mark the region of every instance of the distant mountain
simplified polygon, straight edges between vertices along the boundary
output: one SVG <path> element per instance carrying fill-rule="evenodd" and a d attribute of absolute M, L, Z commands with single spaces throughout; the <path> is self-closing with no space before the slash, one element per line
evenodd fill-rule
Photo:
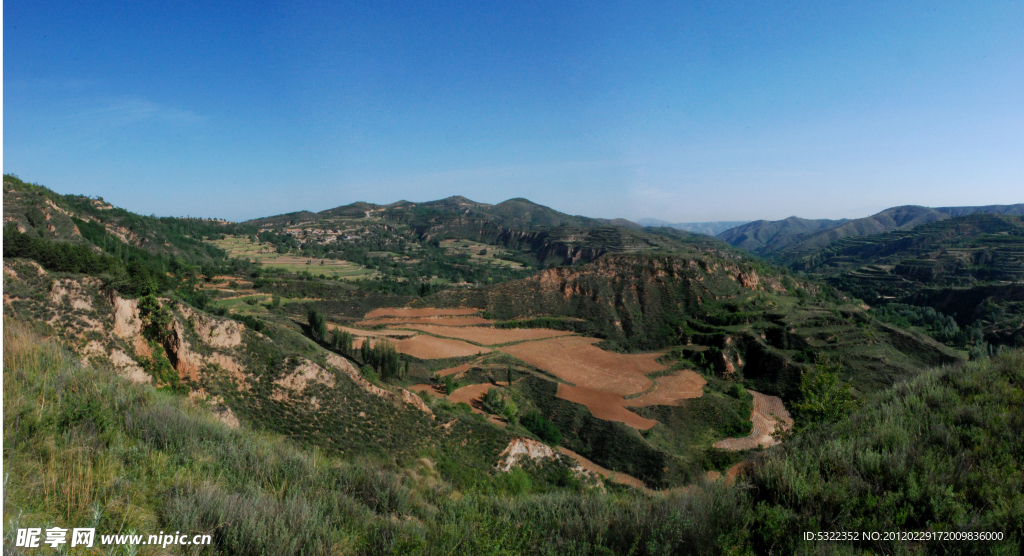
<path fill-rule="evenodd" d="M 721 233 L 729 229 L 745 224 L 750 221 L 723 221 L 703 222 L 673 223 L 662 220 L 650 218 L 638 219 L 636 223 L 644 227 L 668 227 L 676 229 L 704 235 L 716 236 Z"/>
<path fill-rule="evenodd" d="M 843 238 L 869 236 L 892 231 L 909 230 L 921 225 L 954 217 L 980 213 L 1015 215 L 1024 215 L 1024 204 L 970 207 L 949 207 L 933 208 L 918 206 L 903 206 L 890 208 L 868 217 L 851 220 L 811 220 L 793 217 L 778 221 L 757 221 L 727 230 L 717 235 L 719 239 L 748 251 L 763 255 L 786 253 L 786 257 L 808 253 Z"/>
<path fill-rule="evenodd" d="M 748 251 L 760 254 L 772 251 L 792 243 L 796 238 L 824 230 L 829 230 L 845 224 L 849 220 L 810 220 L 793 216 L 779 221 L 760 220 L 730 229 L 717 235 L 718 238 L 732 245 Z"/>
<path fill-rule="evenodd" d="M 245 223 L 262 227 L 310 224 L 326 219 L 341 218 L 362 218 L 375 213 L 379 216 L 406 222 L 429 220 L 473 220 L 490 223 L 503 228 L 530 229 L 569 226 L 589 228 L 610 226 L 643 229 L 638 224 L 622 219 L 609 220 L 569 215 L 522 198 L 514 198 L 495 205 L 473 201 L 461 196 L 453 196 L 443 199 L 419 203 L 400 201 L 386 205 L 358 202 L 318 212 L 302 211 L 251 220 Z"/>

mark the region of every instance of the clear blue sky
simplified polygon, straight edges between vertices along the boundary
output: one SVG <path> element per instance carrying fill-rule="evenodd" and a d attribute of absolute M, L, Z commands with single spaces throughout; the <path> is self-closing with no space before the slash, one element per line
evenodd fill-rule
<path fill-rule="evenodd" d="M 63 192 L 95 195 L 136 212 L 243 219 L 303 209 L 320 210 L 356 201 L 428 200 L 458 194 L 489 203 L 521 196 L 575 215 L 692 221 L 803 217 L 860 217 L 900 203 L 939 206 L 1024 202 L 1024 1 L 975 2 L 684 2 L 362 2 L 87 2 L 8 0 L 4 4 L 4 170 Z"/>

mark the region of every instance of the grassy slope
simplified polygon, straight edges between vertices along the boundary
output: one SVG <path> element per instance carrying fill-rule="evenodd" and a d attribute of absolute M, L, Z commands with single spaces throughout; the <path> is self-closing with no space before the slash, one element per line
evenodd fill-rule
<path fill-rule="evenodd" d="M 422 459 L 402 469 L 384 459 L 343 460 L 299 447 L 278 435 L 230 429 L 186 399 L 125 382 L 107 370 L 81 366 L 60 348 L 23 326 L 6 320 L 4 334 L 4 463 L 7 476 L 4 553 L 14 553 L 14 530 L 29 526 L 95 526 L 100 533 L 121 531 L 148 535 L 163 529 L 212 533 L 215 545 L 206 553 L 249 554 L 380 554 L 391 553 L 464 554 L 512 554 L 541 549 L 541 553 L 663 553 L 737 542 L 743 508 L 741 492 L 711 485 L 693 494 L 648 498 L 642 494 L 581 492 L 568 488 L 545 488 L 521 470 L 506 475 L 478 474 L 453 486 L 438 474 L 431 460 Z M 474 421 L 456 420 L 454 434 L 472 432 Z M 455 441 L 435 452 L 466 457 Z M 158 552 L 142 546 L 143 555 Z"/>
<path fill-rule="evenodd" d="M 970 543 L 962 541 L 930 544 L 928 552 L 951 554 L 987 553 L 1018 554 L 1017 544 L 1024 540 L 1024 451 L 1024 351 L 1010 351 L 996 359 L 937 369 L 876 395 L 842 424 L 807 431 L 767 455 L 753 479 L 758 525 L 754 537 L 761 549 L 783 553 L 809 550 L 799 539 L 802 531 L 1001 531 L 1011 541 L 1000 543 Z M 885 553 L 902 545 L 885 542 L 861 542 L 849 546 Z"/>
<path fill-rule="evenodd" d="M 58 347 L 10 320 L 4 330 L 4 461 L 7 474 L 4 551 L 11 554 L 14 529 L 27 526 L 96 526 L 100 532 L 210 531 L 216 543 L 209 553 L 245 554 L 408 553 L 444 554 L 589 553 L 677 554 L 760 553 L 863 553 L 1017 554 L 1024 535 L 1024 440 L 1024 352 L 1008 352 L 999 359 L 934 370 L 876 396 L 840 424 L 807 430 L 766 455 L 752 474 L 751 488 L 705 485 L 668 495 L 557 491 L 539 494 L 515 485 L 529 476 L 512 474 L 498 490 L 490 480 L 458 494 L 424 462 L 403 469 L 379 460 L 341 460 L 297 447 L 278 436 L 229 429 L 185 399 L 127 383 L 102 369 L 82 368 Z M 995 531 L 1004 533 L 1003 542 L 859 543 L 808 543 L 800 540 L 803 530 L 936 531 Z"/>

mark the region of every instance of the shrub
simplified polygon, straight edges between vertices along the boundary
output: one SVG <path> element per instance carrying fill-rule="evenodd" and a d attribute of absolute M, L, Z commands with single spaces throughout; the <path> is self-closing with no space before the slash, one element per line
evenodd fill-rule
<path fill-rule="evenodd" d="M 543 441 L 548 444 L 557 445 L 561 442 L 562 434 L 558 427 L 553 423 L 544 417 L 538 412 L 532 412 L 521 419 L 521 423 L 524 427 Z"/>

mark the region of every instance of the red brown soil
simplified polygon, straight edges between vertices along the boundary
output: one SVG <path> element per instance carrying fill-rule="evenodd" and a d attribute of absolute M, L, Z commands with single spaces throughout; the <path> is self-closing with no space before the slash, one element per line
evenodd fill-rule
<path fill-rule="evenodd" d="M 411 338 L 394 341 L 390 340 L 395 346 L 396 350 L 400 353 L 421 359 L 436 359 L 476 355 L 491 352 L 489 348 L 473 345 L 457 340 L 422 335 L 418 335 Z"/>
<path fill-rule="evenodd" d="M 479 408 L 481 399 L 485 393 L 496 386 L 490 383 L 476 384 L 463 387 L 456 390 L 446 397 L 451 403 L 466 403 L 470 405 L 476 413 L 485 413 Z"/>
<path fill-rule="evenodd" d="M 739 475 L 746 473 L 747 469 L 747 462 L 741 462 L 734 465 L 727 470 L 726 475 L 726 480 L 727 484 L 732 484 Z"/>
<path fill-rule="evenodd" d="M 446 396 L 443 392 L 443 386 L 438 386 L 427 384 L 415 384 L 408 388 L 410 391 L 419 392 L 425 392 L 434 397 L 439 398 L 443 398 Z"/>
<path fill-rule="evenodd" d="M 329 330 L 338 330 L 347 332 L 356 337 L 369 337 L 408 338 L 416 335 L 416 333 L 411 331 L 397 330 L 379 330 L 375 331 L 369 330 L 365 330 L 343 326 L 328 322 L 327 325 Z"/>
<path fill-rule="evenodd" d="M 642 417 L 630 411 L 624 407 L 625 401 L 621 394 L 609 392 L 578 386 L 569 386 L 565 384 L 559 384 L 556 397 L 586 406 L 595 417 L 609 421 L 617 421 L 639 430 L 647 430 L 656 425 L 657 421 Z"/>
<path fill-rule="evenodd" d="M 434 335 L 460 339 L 484 345 L 494 345 L 564 336 L 572 334 L 571 332 L 540 328 L 534 329 L 499 329 L 487 327 L 463 327 L 441 326 L 437 324 L 411 324 L 403 327 L 425 332 Z"/>
<path fill-rule="evenodd" d="M 418 384 L 412 386 L 408 389 L 417 392 L 427 392 L 428 394 L 437 398 L 446 399 L 452 403 L 465 403 L 470 406 L 472 412 L 486 416 L 487 420 L 494 424 L 503 428 L 507 426 L 507 422 L 502 418 L 485 413 L 482 408 L 482 397 L 489 390 L 496 387 L 495 385 L 486 383 L 467 386 L 455 390 L 451 395 L 445 396 L 443 386 L 438 385 Z"/>
<path fill-rule="evenodd" d="M 435 376 L 439 376 L 442 377 L 452 375 L 457 375 L 466 371 L 472 368 L 473 363 L 467 363 L 455 367 L 444 369 L 435 373 Z"/>
<path fill-rule="evenodd" d="M 609 470 L 599 465 L 569 449 L 560 446 L 557 448 L 560 453 L 573 458 L 585 469 L 601 476 L 607 480 L 611 480 L 617 483 L 630 486 L 635 488 L 646 489 L 645 484 L 638 479 L 626 474 Z"/>
<path fill-rule="evenodd" d="M 633 354 L 622 354 L 604 351 L 594 346 L 598 339 L 575 336 L 566 336 L 547 340 L 529 342 L 503 347 L 502 351 L 550 373 L 567 382 L 622 396 L 647 391 L 654 383 L 646 374 L 664 370 L 665 366 L 655 361 L 662 353 Z"/>
<path fill-rule="evenodd" d="M 726 471 L 725 476 L 726 484 L 730 485 L 733 484 L 738 476 L 746 472 L 747 462 L 740 462 L 732 466 Z M 710 470 L 705 473 L 705 479 L 709 481 L 716 481 L 722 478 L 722 473 L 715 470 Z"/>
<path fill-rule="evenodd" d="M 379 308 L 371 311 L 365 315 L 364 319 L 368 320 L 383 317 L 407 317 L 412 318 L 435 317 L 457 315 L 470 315 L 478 313 L 479 309 L 446 309 L 424 308 Z"/>
<path fill-rule="evenodd" d="M 490 324 L 492 321 L 479 317 L 461 317 L 445 318 L 441 317 L 425 318 L 420 319 L 416 318 L 388 317 L 366 320 L 356 323 L 357 326 L 370 327 L 381 325 L 425 324 L 429 324 L 445 326 L 468 326 L 484 324 Z"/>
<path fill-rule="evenodd" d="M 753 404 L 751 420 L 753 424 L 753 430 L 750 435 L 740 438 L 729 438 L 716 442 L 713 446 L 717 448 L 736 451 L 753 449 L 759 447 L 768 447 L 778 444 L 777 440 L 770 435 L 779 427 L 786 431 L 793 426 L 793 419 L 785 408 L 780 398 L 748 390 L 753 397 Z"/>
<path fill-rule="evenodd" d="M 678 405 L 681 400 L 696 398 L 703 396 L 703 388 L 706 383 L 705 379 L 693 371 L 689 370 L 684 370 L 671 375 L 657 378 L 654 390 L 632 399 L 626 400 L 625 406 L 634 407 L 645 407 L 655 405 Z"/>

